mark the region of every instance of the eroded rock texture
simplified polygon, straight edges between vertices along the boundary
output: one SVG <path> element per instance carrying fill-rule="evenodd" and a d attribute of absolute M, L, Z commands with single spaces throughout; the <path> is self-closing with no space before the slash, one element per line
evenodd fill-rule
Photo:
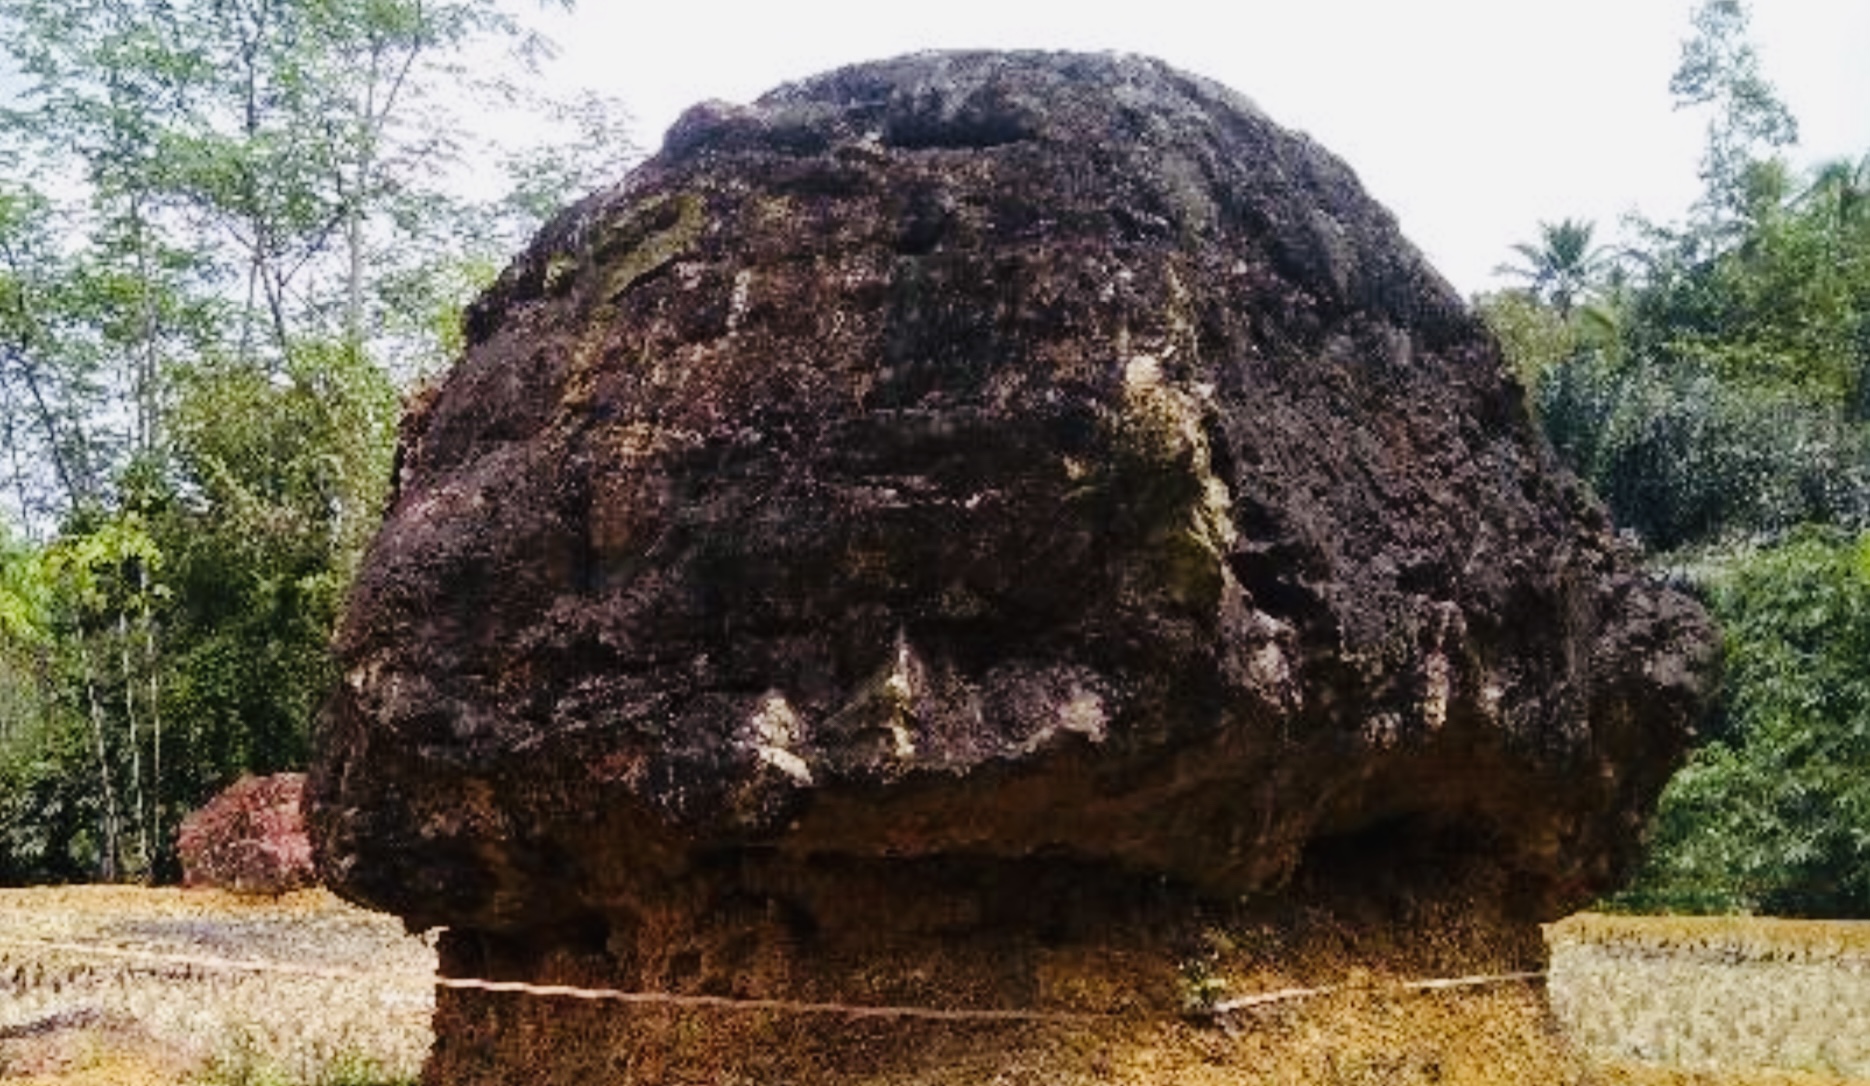
<path fill-rule="evenodd" d="M 1139 905 L 1124 885 L 1212 901 L 1299 887 L 1409 895 L 1476 886 L 1504 916 L 1550 916 L 1618 875 L 1707 693 L 1715 643 L 1699 609 L 1640 574 L 1592 499 L 1554 465 L 1492 340 L 1341 162 L 1223 87 L 1142 58 L 986 53 L 921 55 L 841 70 L 775 91 L 750 107 L 698 105 L 630 177 L 558 216 L 472 310 L 467 357 L 405 421 L 394 501 L 350 600 L 337 645 L 345 673 L 318 726 L 312 823 L 329 885 L 418 926 L 450 925 L 444 967 L 713 991 L 934 998 L 906 977 L 950 974 L 946 999 L 1044 999 L 1043 986 L 957 980 L 1031 971 L 993 932 L 1067 940 Z M 903 948 L 938 934 L 954 947 L 944 966 Z"/>

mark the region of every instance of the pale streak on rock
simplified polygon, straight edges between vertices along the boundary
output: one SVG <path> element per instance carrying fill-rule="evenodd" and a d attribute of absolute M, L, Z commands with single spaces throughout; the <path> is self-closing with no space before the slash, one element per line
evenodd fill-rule
<path fill-rule="evenodd" d="M 776 691 L 766 695 L 749 721 L 755 752 L 760 761 L 779 770 L 800 784 L 810 786 L 814 780 L 809 765 L 792 749 L 799 743 L 801 722 L 785 697 Z"/>

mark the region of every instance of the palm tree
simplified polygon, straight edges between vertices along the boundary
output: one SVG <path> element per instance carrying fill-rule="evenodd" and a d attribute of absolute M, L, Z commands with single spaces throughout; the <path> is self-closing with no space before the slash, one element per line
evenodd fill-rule
<path fill-rule="evenodd" d="M 1604 248 L 1592 246 L 1593 222 L 1567 218 L 1555 223 L 1539 222 L 1540 239 L 1538 243 L 1522 242 L 1511 246 L 1524 263 L 1497 265 L 1495 274 L 1518 278 L 1535 299 L 1550 305 L 1563 317 L 1568 317 L 1575 301 L 1598 285 L 1609 263 Z"/>
<path fill-rule="evenodd" d="M 1805 205 L 1820 204 L 1828 211 L 1829 225 L 1838 235 L 1870 217 L 1870 154 L 1854 163 L 1847 158 L 1834 159 L 1819 166 L 1810 185 L 1798 198 L 1798 202 Z"/>

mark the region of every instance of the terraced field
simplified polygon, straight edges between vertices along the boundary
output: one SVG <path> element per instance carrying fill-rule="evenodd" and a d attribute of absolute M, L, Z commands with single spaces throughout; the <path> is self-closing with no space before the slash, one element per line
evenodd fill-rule
<path fill-rule="evenodd" d="M 187 1082 L 241 1086 L 364 1086 L 413 1080 L 428 1047 L 435 954 L 423 940 L 405 935 L 395 919 L 353 908 L 319 890 L 273 899 L 246 899 L 216 892 L 112 887 L 77 887 L 0 891 L 0 1080 L 63 1086 L 171 1086 Z M 156 955 L 148 960 L 44 949 L 44 940 Z M 216 965 L 217 960 L 280 963 L 302 972 L 241 972 Z"/>
<path fill-rule="evenodd" d="M 1783 1081 L 1758 1077 L 1764 1072 L 1804 1074 L 1812 1081 L 1870 1081 L 1870 923 L 1794 921 L 1747 918 L 1631 917 L 1578 915 L 1547 929 L 1552 955 L 1549 992 L 1555 1014 L 1575 1046 L 1596 1062 L 1623 1065 L 1631 1075 L 1702 1075 L 1721 1082 Z"/>
<path fill-rule="evenodd" d="M 38 1086 L 391 1086 L 413 1082 L 429 1045 L 435 951 L 387 917 L 359 911 L 318 890 L 270 901 L 197 891 L 80 887 L 0 891 L 0 1081 Z M 1553 963 L 1548 988 L 1555 1023 L 1588 1068 L 1584 1081 L 1614 1086 L 1811 1086 L 1870 1082 L 1870 924 L 1578 915 L 1547 929 Z M 1334 1011 L 1329 1000 L 1281 1012 L 1281 1028 L 1329 1039 Z M 1401 997 L 1394 1013 L 1421 1015 L 1425 1026 L 1447 1009 L 1434 998 Z M 1522 1081 L 1525 1073 L 1503 1067 L 1501 1083 Z M 1343 1082 L 1381 1081 L 1346 1070 Z M 264 961 L 287 972 L 239 968 Z M 1556 1082 L 1577 1077 L 1554 1068 Z"/>

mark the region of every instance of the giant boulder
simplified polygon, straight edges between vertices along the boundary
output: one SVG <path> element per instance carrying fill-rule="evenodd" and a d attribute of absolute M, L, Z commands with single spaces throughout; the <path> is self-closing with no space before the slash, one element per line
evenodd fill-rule
<path fill-rule="evenodd" d="M 1018 947 L 1096 944 L 1139 915 L 1188 915 L 1200 902 L 1454 899 L 1525 926 L 1587 899 L 1620 876 L 1709 691 L 1715 640 L 1698 607 L 1644 575 L 1593 499 L 1554 462 L 1493 339 L 1341 162 L 1226 88 L 1146 59 L 1082 54 L 927 54 L 847 68 L 776 90 L 748 108 L 712 103 L 689 110 L 649 162 L 556 218 L 469 312 L 466 356 L 405 419 L 392 504 L 351 594 L 336 644 L 344 677 L 320 717 L 310 797 L 323 877 L 340 893 L 425 927 L 445 924 L 444 969 L 685 992 L 866 1001 L 1070 1003 Z M 433 1081 L 476 1081 L 468 1053 L 526 1016 L 480 995 L 446 996 Z M 602 1029 L 577 1055 L 529 1056 L 546 1080 L 578 1081 L 604 1065 L 680 1082 L 680 1053 Z"/>

